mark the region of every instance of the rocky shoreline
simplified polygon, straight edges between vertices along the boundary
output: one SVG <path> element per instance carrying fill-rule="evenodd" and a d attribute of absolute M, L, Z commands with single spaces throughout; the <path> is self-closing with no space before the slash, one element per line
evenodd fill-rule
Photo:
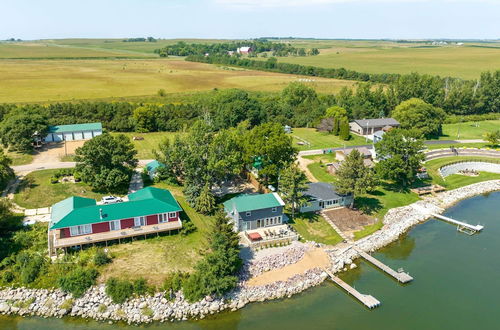
<path fill-rule="evenodd" d="M 277 269 L 295 263 L 303 257 L 304 253 L 316 244 L 312 242 L 304 244 L 296 244 L 285 250 L 248 263 L 244 267 L 237 288 L 222 298 L 215 299 L 208 297 L 195 303 L 187 303 L 180 292 L 170 302 L 163 293 L 131 299 L 123 304 L 115 304 L 106 296 L 103 285 L 93 287 L 81 298 L 73 299 L 71 295 L 58 290 L 50 290 L 19 288 L 6 288 L 0 291 L 0 314 L 15 314 L 23 316 L 33 315 L 45 317 L 54 317 L 73 316 L 111 322 L 122 321 L 131 324 L 147 323 L 155 321 L 163 322 L 179 320 L 200 319 L 215 313 L 243 308 L 248 303 L 289 297 L 321 283 L 329 276 L 321 269 L 316 268 L 290 278 L 286 281 L 279 281 L 267 285 L 255 287 L 246 285 L 246 280 L 272 269 Z M 336 272 L 356 267 L 352 261 L 358 257 L 358 252 L 353 247 L 369 252 L 376 250 L 396 240 L 412 227 L 428 219 L 432 213 L 439 213 L 461 200 L 482 194 L 500 190 L 500 179 L 478 183 L 442 193 L 414 203 L 410 205 L 389 210 L 383 219 L 384 227 L 373 234 L 351 244 L 340 244 L 334 247 L 325 249 L 331 260 L 331 272 Z"/>

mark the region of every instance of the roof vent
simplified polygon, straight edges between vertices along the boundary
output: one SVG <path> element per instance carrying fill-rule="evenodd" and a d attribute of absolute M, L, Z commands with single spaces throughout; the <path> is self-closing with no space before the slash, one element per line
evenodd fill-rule
<path fill-rule="evenodd" d="M 103 211 L 101 207 L 99 210 L 100 219 L 103 220 Z"/>

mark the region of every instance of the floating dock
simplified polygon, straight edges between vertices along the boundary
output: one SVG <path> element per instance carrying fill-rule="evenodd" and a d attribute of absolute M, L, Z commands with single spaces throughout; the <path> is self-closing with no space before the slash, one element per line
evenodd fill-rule
<path fill-rule="evenodd" d="M 348 293 L 358 300 L 370 309 L 372 309 L 378 307 L 381 303 L 377 299 L 370 295 L 366 295 L 359 292 L 348 284 L 327 270 L 325 268 L 325 271 L 330 277 L 332 281 L 342 288 Z"/>
<path fill-rule="evenodd" d="M 387 274 L 391 276 L 401 283 L 407 283 L 413 280 L 413 278 L 409 274 L 402 271 L 396 271 L 381 262 L 367 253 L 360 250 L 356 249 L 360 256 L 381 270 Z"/>
<path fill-rule="evenodd" d="M 453 224 L 457 225 L 457 230 L 461 232 L 468 233 L 466 234 L 472 235 L 483 230 L 485 226 L 479 225 L 473 225 L 463 222 L 441 215 L 433 213 L 431 215 L 434 217 Z"/>

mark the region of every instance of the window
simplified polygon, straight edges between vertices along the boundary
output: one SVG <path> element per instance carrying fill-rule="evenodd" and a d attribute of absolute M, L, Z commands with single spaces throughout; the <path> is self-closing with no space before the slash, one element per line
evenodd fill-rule
<path fill-rule="evenodd" d="M 121 229 L 121 225 L 120 220 L 114 220 L 109 222 L 110 230 L 112 231 L 119 230 Z"/>
<path fill-rule="evenodd" d="M 72 236 L 76 236 L 90 234 L 92 233 L 92 228 L 90 224 L 86 225 L 83 225 L 70 227 L 70 235 Z"/>
<path fill-rule="evenodd" d="M 277 207 L 273 207 L 272 210 L 272 212 L 276 212 L 277 211 Z"/>
<path fill-rule="evenodd" d="M 177 218 L 177 213 L 175 212 L 170 212 L 169 214 L 169 218 L 172 219 Z"/>
<path fill-rule="evenodd" d="M 162 214 L 158 214 L 158 221 L 159 223 L 163 223 L 168 222 L 167 213 L 160 213 Z"/>
<path fill-rule="evenodd" d="M 248 217 L 251 216 L 251 212 L 246 212 L 246 216 Z"/>
<path fill-rule="evenodd" d="M 282 219 L 281 216 L 279 216 L 277 217 L 278 221 L 278 224 L 281 224 L 282 223 Z"/>
<path fill-rule="evenodd" d="M 144 216 L 139 216 L 141 217 L 135 217 L 134 220 L 134 226 L 138 227 L 143 226 L 145 226 L 146 223 L 145 218 Z"/>

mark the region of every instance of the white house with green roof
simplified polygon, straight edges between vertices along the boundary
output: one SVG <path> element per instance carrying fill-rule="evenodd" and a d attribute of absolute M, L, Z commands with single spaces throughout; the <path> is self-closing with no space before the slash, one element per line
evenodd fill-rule
<path fill-rule="evenodd" d="M 234 230 L 238 232 L 243 231 L 254 230 L 260 228 L 282 225 L 285 221 L 283 211 L 285 204 L 281 198 L 277 193 L 268 193 L 266 194 L 244 194 L 234 197 L 223 203 L 225 211 L 234 224 Z"/>
<path fill-rule="evenodd" d="M 85 124 L 62 125 L 54 126 L 50 126 L 46 137 L 45 138 L 45 142 L 59 142 L 63 141 L 84 140 L 88 140 L 94 137 L 102 134 L 102 123 L 83 123 Z"/>
<path fill-rule="evenodd" d="M 51 209 L 51 218 L 48 231 L 48 243 L 50 255 L 54 255 L 57 249 L 96 243 L 122 239 L 123 238 L 153 234 L 166 231 L 177 230 L 183 227 L 180 218 L 180 213 L 182 209 L 170 191 L 153 187 L 148 187 L 128 195 L 128 201 L 114 204 L 98 205 L 94 199 L 75 196 L 68 198 L 53 205 Z"/>

